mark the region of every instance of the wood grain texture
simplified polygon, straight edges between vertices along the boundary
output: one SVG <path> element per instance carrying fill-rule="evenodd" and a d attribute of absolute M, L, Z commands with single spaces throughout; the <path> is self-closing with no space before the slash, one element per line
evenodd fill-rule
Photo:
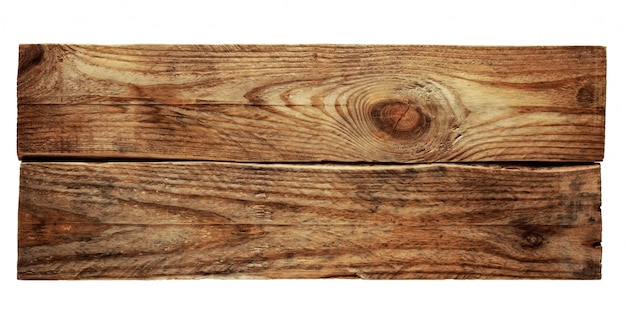
<path fill-rule="evenodd" d="M 18 153 L 20 157 L 73 157 L 183 159 L 232 161 L 455 162 L 488 161 L 599 161 L 603 159 L 605 109 L 606 55 L 603 47 L 463 47 L 441 46 L 350 46 L 328 45 L 302 46 L 230 46 L 152 45 L 130 46 L 24 45 L 20 47 L 18 83 Z"/>
<path fill-rule="evenodd" d="M 19 220 L 19 245 L 18 278 L 25 279 L 249 277 L 278 278 L 356 277 L 361 278 L 564 278 L 587 279 L 600 277 L 601 231 L 599 165 L 549 166 L 540 167 L 452 164 L 396 165 L 348 165 L 260 164 L 185 162 L 49 163 L 22 163 Z"/>
<path fill-rule="evenodd" d="M 18 279 L 219 278 L 514 278 L 597 279 L 601 277 L 600 165 L 604 149 L 606 55 L 604 47 L 494 47 L 306 45 L 148 45 L 114 46 L 45 44 L 20 46 L 17 87 L 18 107 L 18 157 L 32 160 L 22 163 L 18 231 Z"/>

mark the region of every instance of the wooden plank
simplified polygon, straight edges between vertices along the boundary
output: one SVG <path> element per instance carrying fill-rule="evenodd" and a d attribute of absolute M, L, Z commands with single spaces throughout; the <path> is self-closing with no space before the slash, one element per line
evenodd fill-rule
<path fill-rule="evenodd" d="M 18 129 L 18 151 L 21 158 L 54 157 L 180 159 L 236 161 L 380 161 L 390 162 L 449 161 L 593 161 L 602 159 L 604 143 L 604 111 L 597 109 L 575 109 L 545 108 L 528 110 L 516 108 L 493 111 L 480 109 L 469 116 L 465 122 L 454 128 L 438 118 L 421 131 L 400 133 L 375 123 L 380 120 L 357 120 L 338 122 L 339 117 L 308 108 L 288 109 L 266 106 L 180 106 L 158 105 L 151 106 L 129 105 L 106 106 L 102 105 L 22 105 L 19 110 Z"/>
<path fill-rule="evenodd" d="M 473 103 L 486 96 L 491 98 L 484 102 L 496 107 L 504 104 L 529 105 L 544 102 L 543 106 L 553 106 L 558 103 L 564 106 L 587 107 L 603 106 L 606 62 L 605 47 L 486 47 L 431 46 L 387 46 L 297 45 L 293 46 L 259 45 L 146 45 L 124 46 L 66 45 L 21 45 L 18 81 L 19 104 L 122 103 L 195 104 L 201 103 L 279 105 L 349 104 L 358 105 L 386 99 L 418 100 L 432 91 L 431 99 L 440 97 L 458 105 L 458 98 Z M 497 91 L 501 103 L 491 97 Z"/>
<path fill-rule="evenodd" d="M 454 164 L 390 165 L 247 164 L 235 163 L 184 162 L 51 163 L 22 163 L 19 220 L 19 245 L 18 278 L 25 279 L 241 277 L 290 278 L 346 277 L 377 278 L 600 278 L 601 232 L 599 164 L 543 167 Z"/>
<path fill-rule="evenodd" d="M 18 78 L 18 153 L 21 158 L 40 157 L 65 157 L 191 159 L 231 161 L 346 161 L 428 162 L 515 161 L 599 161 L 603 159 L 605 110 L 606 56 L 604 47 L 462 47 L 440 46 L 216 46 L 145 45 L 133 46 L 23 45 L 20 49 L 20 64 Z"/>
<path fill-rule="evenodd" d="M 516 226 L 447 227 L 443 226 L 429 228 L 393 225 L 373 226 L 284 225 L 126 225 L 114 224 L 97 226 L 71 223 L 39 226 L 27 230 L 28 234 L 20 233 L 21 239 L 36 234 L 41 238 L 32 242 L 35 246 L 21 246 L 18 273 L 19 279 L 82 279 L 97 278 L 116 279 L 229 277 L 238 278 L 328 278 L 332 277 L 373 279 L 430 278 L 517 278 L 600 279 L 600 251 L 592 245 L 598 237 L 599 226 L 573 227 L 548 226 L 527 228 Z"/>

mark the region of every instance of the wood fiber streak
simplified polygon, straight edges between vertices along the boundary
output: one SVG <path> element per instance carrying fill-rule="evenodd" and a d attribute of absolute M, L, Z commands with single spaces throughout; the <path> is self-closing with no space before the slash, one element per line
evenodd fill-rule
<path fill-rule="evenodd" d="M 260 162 L 294 161 L 447 162 L 497 161 L 599 161 L 603 158 L 605 113 L 606 55 L 603 47 L 464 47 L 442 46 L 350 46 L 328 45 L 302 46 L 204 46 L 152 45 L 130 46 L 24 45 L 20 47 L 18 83 L 18 153 L 20 157 L 72 157 L 182 159 Z"/>
<path fill-rule="evenodd" d="M 25 279 L 254 277 L 271 278 L 310 278 L 333 277 L 385 278 L 600 278 L 601 233 L 599 165 L 536 167 L 452 164 L 388 166 L 382 165 L 299 165 L 184 162 L 142 163 L 37 163 L 22 163 L 19 221 L 19 245 L 18 278 Z"/>

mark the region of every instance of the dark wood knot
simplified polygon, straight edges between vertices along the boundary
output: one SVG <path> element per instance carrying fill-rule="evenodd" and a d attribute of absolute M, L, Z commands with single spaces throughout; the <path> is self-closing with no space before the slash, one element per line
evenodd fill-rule
<path fill-rule="evenodd" d="M 598 98 L 597 93 L 597 89 L 591 84 L 586 84 L 578 90 L 576 97 L 578 104 L 582 107 L 593 107 L 597 105 Z"/>
<path fill-rule="evenodd" d="M 542 236 L 538 234 L 534 233 L 530 232 L 532 233 L 528 233 L 524 236 L 524 240 L 522 244 L 523 247 L 532 248 L 536 248 L 542 245 L 544 240 Z"/>
<path fill-rule="evenodd" d="M 377 128 L 395 139 L 409 139 L 424 133 L 430 124 L 429 118 L 422 112 L 420 107 L 414 103 L 410 102 L 392 101 L 385 101 L 377 104 L 373 106 L 370 112 L 372 120 Z"/>

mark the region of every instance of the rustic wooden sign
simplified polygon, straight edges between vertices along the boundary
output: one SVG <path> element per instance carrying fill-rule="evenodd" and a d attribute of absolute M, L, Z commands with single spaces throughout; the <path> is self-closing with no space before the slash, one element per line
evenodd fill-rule
<path fill-rule="evenodd" d="M 277 45 L 148 45 L 124 46 L 65 45 L 21 45 L 18 80 L 18 156 L 22 158 L 18 239 L 18 279 L 170 278 L 229 277 L 264 278 L 520 278 L 597 279 L 601 277 L 601 215 L 600 164 L 604 149 L 606 58 L 604 47 L 516 47 Z"/>

